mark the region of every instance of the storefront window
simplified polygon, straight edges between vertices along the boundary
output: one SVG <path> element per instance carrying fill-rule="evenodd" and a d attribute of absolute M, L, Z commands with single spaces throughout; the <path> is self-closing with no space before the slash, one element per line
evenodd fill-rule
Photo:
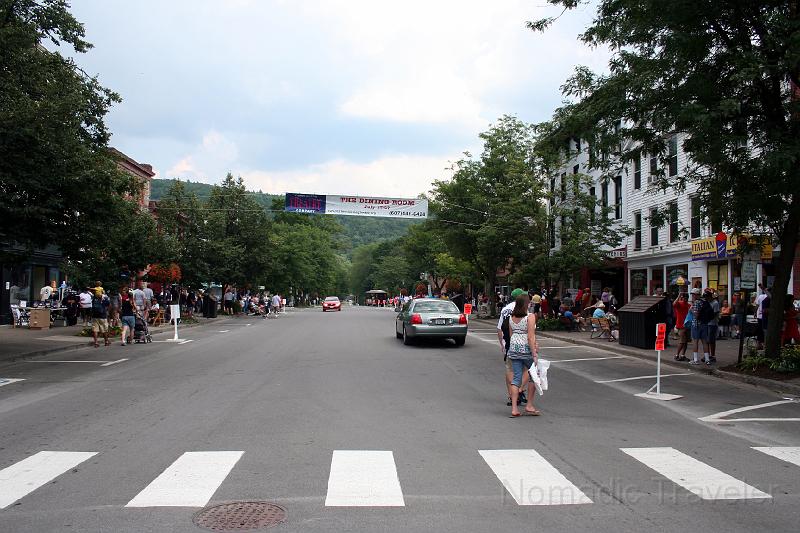
<path fill-rule="evenodd" d="M 664 274 L 663 267 L 661 265 L 652 267 L 651 271 L 650 294 L 655 294 L 655 289 L 659 287 L 664 288 Z"/>
<path fill-rule="evenodd" d="M 29 265 L 22 267 L 15 267 L 10 270 L 10 304 L 19 305 L 20 301 L 25 301 L 30 303 L 31 299 L 31 273 Z"/>
<path fill-rule="evenodd" d="M 726 260 L 725 262 L 709 262 L 707 266 L 707 270 L 708 288 L 717 291 L 719 295 L 719 301 L 728 299 L 728 264 Z"/>
<path fill-rule="evenodd" d="M 667 273 L 667 292 L 673 300 L 681 291 L 686 292 L 688 291 L 687 284 L 688 286 L 688 264 L 668 266 L 666 269 Z M 678 286 L 678 279 L 683 277 L 684 283 L 683 287 Z"/>
<path fill-rule="evenodd" d="M 647 278 L 647 269 L 630 270 L 631 299 L 642 295 L 646 294 Z"/>

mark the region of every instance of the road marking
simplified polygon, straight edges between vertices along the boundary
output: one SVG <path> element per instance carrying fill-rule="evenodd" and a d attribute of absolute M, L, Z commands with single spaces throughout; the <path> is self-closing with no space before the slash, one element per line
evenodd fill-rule
<path fill-rule="evenodd" d="M 104 363 L 107 361 L 93 360 L 30 360 L 24 362 L 31 363 L 96 363 L 96 364 L 100 363 Z"/>
<path fill-rule="evenodd" d="M 330 506 L 360 507 L 365 506 L 400 507 L 405 505 L 392 451 L 338 450 L 334 450 L 332 458 L 325 505 Z"/>
<path fill-rule="evenodd" d="M 17 382 L 24 381 L 24 379 L 18 378 L 0 378 L 0 386 L 2 386 Z"/>
<path fill-rule="evenodd" d="M 624 358 L 627 356 L 610 356 L 608 357 L 581 358 L 573 359 L 555 360 L 551 360 L 551 363 L 576 362 L 585 361 L 598 361 L 602 360 L 617 359 Z"/>
<path fill-rule="evenodd" d="M 202 452 L 186 452 L 180 457 L 126 505 L 126 507 L 156 507 L 167 506 L 202 507 L 206 505 L 243 454 L 243 451 L 204 451 Z"/>
<path fill-rule="evenodd" d="M 41 451 L 15 464 L 0 470 L 0 509 L 7 507 L 28 494 L 97 454 L 97 452 L 75 452 Z"/>
<path fill-rule="evenodd" d="M 753 449 L 777 458 L 795 465 L 800 466 L 800 447 L 753 447 Z"/>
<path fill-rule="evenodd" d="M 767 499 L 771 496 L 725 473 L 670 447 L 656 447 L 652 448 L 621 448 L 621 450 L 673 482 L 705 500 L 754 499 Z"/>
<path fill-rule="evenodd" d="M 591 500 L 536 451 L 531 449 L 518 449 L 516 450 L 479 450 L 480 454 L 518 505 L 549 505 L 590 504 Z"/>
<path fill-rule="evenodd" d="M 659 376 L 653 375 L 649 376 L 641 376 L 624 378 L 608 380 L 603 380 L 593 381 L 596 383 L 606 383 L 621 382 L 638 380 L 647 379 L 654 379 Z M 693 372 L 686 372 L 688 373 L 666 374 L 661 374 L 661 377 L 688 376 L 697 374 Z"/>
<path fill-rule="evenodd" d="M 218 333 L 226 333 L 230 331 L 231 330 L 219 330 Z"/>
<path fill-rule="evenodd" d="M 128 358 L 124 358 L 114 361 L 106 362 L 106 363 L 99 365 L 105 367 L 106 367 L 123 362 L 129 360 Z"/>
<path fill-rule="evenodd" d="M 193 339 L 185 339 L 187 340 L 183 340 L 179 342 L 177 343 L 181 345 L 188 343 L 193 342 Z"/>
<path fill-rule="evenodd" d="M 743 422 L 766 421 L 800 421 L 800 418 L 740 418 L 726 419 L 725 417 L 735 414 L 748 411 L 774 406 L 790 403 L 796 403 L 795 399 L 786 399 L 757 405 L 742 407 L 701 417 L 698 419 L 705 422 Z"/>

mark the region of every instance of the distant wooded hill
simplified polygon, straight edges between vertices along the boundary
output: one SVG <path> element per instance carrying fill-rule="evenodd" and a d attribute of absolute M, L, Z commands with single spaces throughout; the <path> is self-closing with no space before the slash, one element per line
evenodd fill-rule
<path fill-rule="evenodd" d="M 366 244 L 395 238 L 405 235 L 408 227 L 419 222 L 414 220 L 385 218 L 375 218 L 352 216 L 334 216 L 343 228 L 342 239 L 344 243 L 345 251 L 348 255 L 357 247 Z M 209 198 L 213 186 L 209 184 L 189 181 L 183 181 L 187 193 L 194 193 L 202 202 Z M 152 179 L 151 200 L 158 200 L 165 194 L 176 180 L 170 179 Z M 256 201 L 267 209 L 271 209 L 273 200 L 277 198 L 283 200 L 283 195 L 273 195 L 254 190 L 252 194 Z"/>

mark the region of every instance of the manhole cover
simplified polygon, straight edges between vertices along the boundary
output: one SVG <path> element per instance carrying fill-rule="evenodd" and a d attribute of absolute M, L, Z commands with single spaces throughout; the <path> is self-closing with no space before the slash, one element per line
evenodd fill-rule
<path fill-rule="evenodd" d="M 198 526 L 213 531 L 244 531 L 264 529 L 272 527 L 286 521 L 286 510 L 280 506 L 272 503 L 259 501 L 244 501 L 242 502 L 228 503 L 205 508 L 194 515 L 193 522 Z"/>

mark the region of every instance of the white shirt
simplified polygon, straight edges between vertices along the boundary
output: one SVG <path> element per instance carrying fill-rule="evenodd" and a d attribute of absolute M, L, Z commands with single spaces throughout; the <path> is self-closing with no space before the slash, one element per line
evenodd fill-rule
<path fill-rule="evenodd" d="M 513 311 L 516 304 L 515 302 L 511 302 L 502 308 L 497 326 L 497 330 L 501 330 L 503 321 L 506 317 L 510 316 Z"/>
<path fill-rule="evenodd" d="M 80 307 L 83 308 L 90 308 L 92 305 L 92 295 L 87 292 L 83 292 L 79 294 Z"/>
<path fill-rule="evenodd" d="M 282 301 L 280 296 L 276 294 L 276 295 L 273 296 L 272 301 L 272 305 L 275 307 L 280 307 L 281 305 L 281 301 Z"/>
<path fill-rule="evenodd" d="M 145 298 L 148 302 L 152 301 L 154 295 L 152 289 L 148 287 L 147 287 L 143 289 L 143 290 Z"/>
<path fill-rule="evenodd" d="M 767 294 L 763 293 L 762 293 L 757 296 L 757 297 L 755 301 L 756 309 L 756 318 L 759 319 L 763 318 L 762 315 L 762 302 L 767 298 Z"/>

